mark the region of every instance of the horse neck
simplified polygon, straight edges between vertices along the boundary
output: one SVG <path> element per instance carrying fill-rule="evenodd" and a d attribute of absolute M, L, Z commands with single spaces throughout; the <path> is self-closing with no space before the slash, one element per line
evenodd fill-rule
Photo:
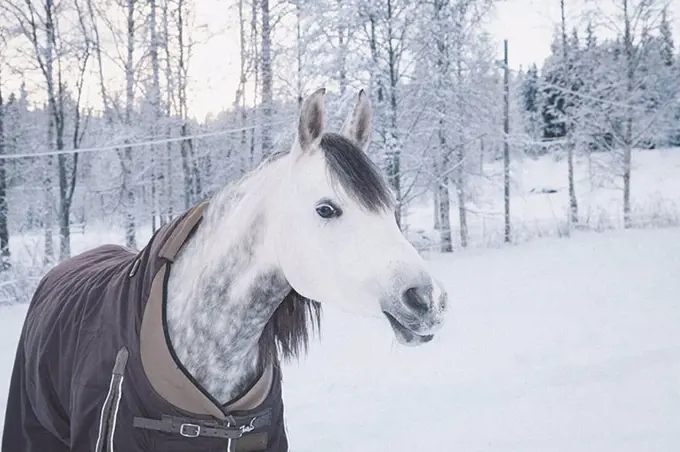
<path fill-rule="evenodd" d="M 264 196 L 274 188 L 276 177 L 271 177 L 273 168 L 260 170 L 240 184 L 216 195 L 206 210 L 202 224 L 184 247 L 173 265 L 168 281 L 167 310 L 169 337 L 177 357 L 190 374 L 216 399 L 222 403 L 233 400 L 251 385 L 262 369 L 262 365 L 272 357 L 260 356 L 258 343 L 262 332 L 278 306 L 290 290 L 288 283 L 265 248 Z"/>

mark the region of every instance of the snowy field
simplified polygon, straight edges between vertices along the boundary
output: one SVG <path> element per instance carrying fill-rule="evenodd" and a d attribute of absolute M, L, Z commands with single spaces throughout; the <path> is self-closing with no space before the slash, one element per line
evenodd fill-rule
<path fill-rule="evenodd" d="M 567 160 L 548 155 L 535 159 L 528 157 L 511 160 L 511 219 L 514 243 L 530 241 L 538 237 L 552 237 L 565 235 L 568 228 L 568 207 Z M 635 150 L 632 156 L 631 197 L 632 220 L 636 228 L 680 225 L 680 147 L 651 150 Z M 575 158 L 575 189 L 579 206 L 579 221 L 588 229 L 597 231 L 623 228 L 622 202 L 623 197 L 621 176 L 615 172 L 616 165 L 609 153 L 594 153 L 591 160 L 582 155 Z M 467 204 L 470 247 L 496 246 L 503 243 L 504 224 L 503 171 L 501 162 L 490 162 L 483 166 L 483 176 L 469 176 L 471 202 Z M 429 243 L 436 243 L 436 237 L 431 236 L 433 209 L 431 200 L 419 200 L 416 204 L 407 210 L 411 232 L 410 237 L 429 236 Z M 459 236 L 458 209 L 455 203 L 450 210 L 454 244 L 458 246 Z M 425 249 L 428 240 L 419 240 L 418 245 Z"/>
<path fill-rule="evenodd" d="M 386 320 L 360 318 L 326 308 L 321 341 L 313 343 L 308 357 L 284 370 L 284 391 L 291 448 L 294 452 L 410 451 L 587 452 L 678 452 L 680 446 L 680 228 L 668 228 L 597 233 L 577 233 L 570 239 L 548 238 L 500 249 L 474 250 L 430 258 L 431 267 L 447 286 L 452 300 L 450 321 L 435 342 L 419 348 L 403 348 L 395 343 Z M 0 413 L 4 413 L 5 393 L 25 306 L 0 306 Z"/>

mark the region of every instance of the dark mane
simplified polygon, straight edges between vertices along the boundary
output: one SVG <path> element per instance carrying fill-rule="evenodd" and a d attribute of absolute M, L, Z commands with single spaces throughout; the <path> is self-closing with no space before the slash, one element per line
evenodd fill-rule
<path fill-rule="evenodd" d="M 366 153 L 350 140 L 339 134 L 333 133 L 327 133 L 322 136 L 320 146 L 324 153 L 331 178 L 341 185 L 353 199 L 372 212 L 376 212 L 393 208 L 394 202 L 392 195 L 378 167 L 370 159 Z"/>
<path fill-rule="evenodd" d="M 311 334 L 316 329 L 317 335 L 320 330 L 321 308 L 320 303 L 307 299 L 292 289 L 278 307 L 266 325 L 259 340 L 259 348 L 261 359 L 260 365 L 264 366 L 277 361 L 280 356 L 286 360 L 299 357 L 301 353 L 307 351 Z"/>

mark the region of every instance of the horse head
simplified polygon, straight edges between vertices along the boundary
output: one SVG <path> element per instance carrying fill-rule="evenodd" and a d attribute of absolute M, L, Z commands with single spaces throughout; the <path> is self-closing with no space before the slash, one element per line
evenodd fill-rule
<path fill-rule="evenodd" d="M 400 343 L 415 345 L 429 341 L 444 319 L 447 295 L 444 289 L 428 270 L 423 259 L 401 232 L 395 219 L 395 200 L 385 177 L 365 152 L 370 142 L 372 114 L 369 98 L 362 89 L 339 134 L 326 132 L 324 128 L 324 89 L 319 89 L 304 100 L 300 113 L 296 137 L 281 169 L 282 175 L 276 193 L 271 194 L 267 223 L 270 235 L 269 248 L 290 286 L 301 295 L 322 304 L 332 304 L 359 312 L 385 314 Z"/>

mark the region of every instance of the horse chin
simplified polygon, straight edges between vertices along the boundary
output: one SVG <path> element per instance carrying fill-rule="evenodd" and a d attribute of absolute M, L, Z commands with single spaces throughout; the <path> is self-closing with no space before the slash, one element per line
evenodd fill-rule
<path fill-rule="evenodd" d="M 430 342 L 434 338 L 433 334 L 422 335 L 414 332 L 397 320 L 394 316 L 384 310 L 383 313 L 387 318 L 394 332 L 397 341 L 402 345 L 414 347 Z"/>

